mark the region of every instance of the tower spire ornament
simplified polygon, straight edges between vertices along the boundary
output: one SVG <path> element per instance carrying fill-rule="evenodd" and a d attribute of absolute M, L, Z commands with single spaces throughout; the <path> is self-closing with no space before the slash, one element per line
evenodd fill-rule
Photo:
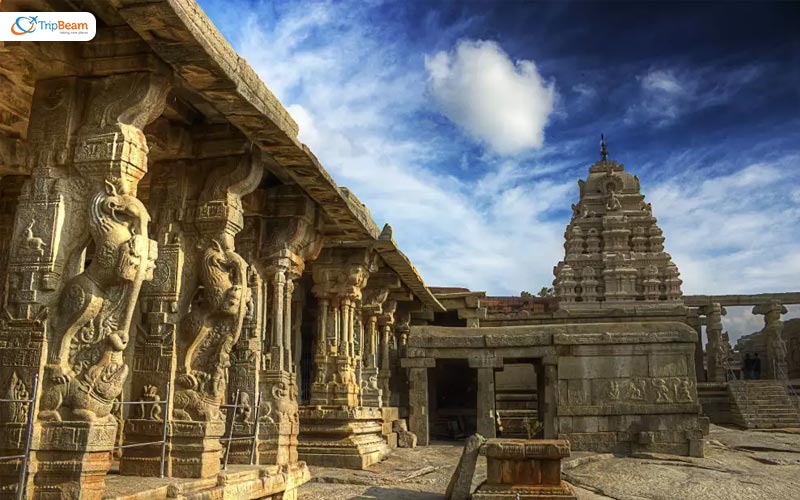
<path fill-rule="evenodd" d="M 605 140 L 604 139 L 604 135 L 602 132 L 601 134 L 600 149 L 602 161 L 606 161 L 608 158 L 608 153 Z"/>

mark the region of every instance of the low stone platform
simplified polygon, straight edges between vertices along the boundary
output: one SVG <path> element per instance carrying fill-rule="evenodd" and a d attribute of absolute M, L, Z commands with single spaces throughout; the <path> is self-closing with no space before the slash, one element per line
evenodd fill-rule
<path fill-rule="evenodd" d="M 560 440 L 488 439 L 479 452 L 487 457 L 487 480 L 480 485 L 471 498 L 477 500 L 577 500 L 575 493 L 570 485 L 561 480 L 561 459 L 570 457 L 569 441 Z"/>
<path fill-rule="evenodd" d="M 383 424 L 383 416 L 381 408 L 363 407 L 300 407 L 300 433 L 298 439 L 298 452 L 300 459 L 311 465 L 352 469 L 363 469 L 378 462 L 390 453 L 390 449 L 382 434 Z"/>
<path fill-rule="evenodd" d="M 253 500 L 257 499 L 274 500 L 293 500 L 297 498 L 297 488 L 310 480 L 310 473 L 304 461 L 286 466 L 269 466 L 229 465 L 227 471 L 222 471 L 212 478 L 200 479 L 165 478 L 122 476 L 114 471 L 106 477 L 106 490 L 102 498 L 106 500 L 165 500 L 169 499 L 192 500 L 219 500 L 233 498 L 240 500 Z"/>

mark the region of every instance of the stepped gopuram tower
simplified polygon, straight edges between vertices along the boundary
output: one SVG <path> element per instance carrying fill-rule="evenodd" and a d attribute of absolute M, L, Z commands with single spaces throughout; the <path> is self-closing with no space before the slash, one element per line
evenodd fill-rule
<path fill-rule="evenodd" d="M 680 279 L 678 269 L 664 249 L 664 236 L 653 215 L 651 203 L 646 203 L 641 191 L 638 177 L 625 171 L 623 165 L 608 159 L 605 141 L 601 140 L 601 160 L 590 167 L 590 172 L 586 181 L 579 180 L 580 196 L 578 203 L 572 205 L 573 215 L 565 233 L 565 258 L 553 269 L 556 277 L 553 283 L 560 308 L 573 316 L 652 315 L 684 314 Z"/>

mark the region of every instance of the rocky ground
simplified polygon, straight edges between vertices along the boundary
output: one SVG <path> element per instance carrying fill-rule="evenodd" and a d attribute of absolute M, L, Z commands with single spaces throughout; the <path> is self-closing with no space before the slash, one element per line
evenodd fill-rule
<path fill-rule="evenodd" d="M 573 457 L 563 462 L 564 478 L 574 486 L 580 500 L 622 500 L 789 500 L 800 499 L 800 433 L 783 432 L 743 431 L 713 426 L 706 447 L 706 456 L 702 459 L 650 454 L 624 458 L 606 454 L 573 453 Z M 312 467 L 312 481 L 300 488 L 299 500 L 343 500 L 347 499 L 424 500 L 441 499 L 460 455 L 461 447 L 455 443 L 435 443 L 430 446 L 412 450 L 398 449 L 386 460 L 364 472 Z M 477 486 L 485 477 L 485 459 L 480 459 L 473 487 Z"/>

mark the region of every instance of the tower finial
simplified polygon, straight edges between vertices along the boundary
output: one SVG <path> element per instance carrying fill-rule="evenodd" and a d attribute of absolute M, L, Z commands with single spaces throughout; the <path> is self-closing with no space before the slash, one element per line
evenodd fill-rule
<path fill-rule="evenodd" d="M 600 149 L 601 157 L 602 161 L 606 161 L 608 158 L 608 153 L 603 133 L 601 133 Z"/>

